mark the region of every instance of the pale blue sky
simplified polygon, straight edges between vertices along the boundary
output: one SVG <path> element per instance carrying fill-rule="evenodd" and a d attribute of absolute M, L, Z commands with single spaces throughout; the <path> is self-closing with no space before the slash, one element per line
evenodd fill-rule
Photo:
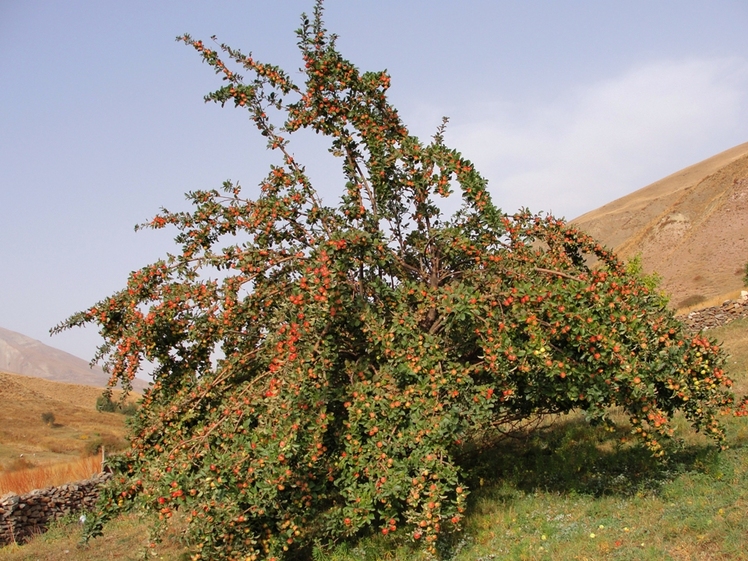
<path fill-rule="evenodd" d="M 168 232 L 133 232 L 133 226 L 151 217 L 161 207 L 185 209 L 184 191 L 214 188 L 230 177 L 251 190 L 265 173 L 269 155 L 243 112 L 202 103 L 202 96 L 220 83 L 193 51 L 173 39 L 184 31 L 205 40 L 212 36 L 293 71 L 301 65 L 294 43 L 300 12 L 312 10 L 312 0 L 178 1 L 0 0 L 0 325 L 89 359 L 98 339 L 91 329 L 48 338 L 48 328 L 123 286 L 127 273 L 158 258 L 171 247 Z M 526 206 L 571 218 L 748 139 L 748 2 L 742 1 L 552 1 L 327 0 L 327 27 L 339 35 L 339 49 L 363 70 L 388 69 L 392 76 L 391 97 L 411 131 L 425 138 L 433 133 L 443 114 L 452 118 L 446 141 L 473 161 L 488 179 L 496 201 L 507 211 Z M 296 147 L 297 154 L 311 156 L 310 170 L 329 200 L 338 192 L 337 175 L 323 145 L 307 134 Z"/>

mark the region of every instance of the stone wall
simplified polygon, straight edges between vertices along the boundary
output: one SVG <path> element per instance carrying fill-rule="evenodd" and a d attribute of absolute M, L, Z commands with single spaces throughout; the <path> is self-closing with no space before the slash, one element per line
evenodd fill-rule
<path fill-rule="evenodd" d="M 99 495 L 99 485 L 112 476 L 110 473 L 102 473 L 90 479 L 60 486 L 37 490 L 21 495 L 10 493 L 0 497 L 0 546 L 15 542 L 22 543 L 30 537 L 45 531 L 49 523 L 63 516 L 83 510 L 92 509 Z"/>
<path fill-rule="evenodd" d="M 719 327 L 739 318 L 748 317 L 748 299 L 744 297 L 739 300 L 734 301 L 730 300 L 726 301 L 720 306 L 709 307 L 693 311 L 683 316 L 679 316 L 679 319 L 684 322 L 691 332 L 695 332 Z"/>

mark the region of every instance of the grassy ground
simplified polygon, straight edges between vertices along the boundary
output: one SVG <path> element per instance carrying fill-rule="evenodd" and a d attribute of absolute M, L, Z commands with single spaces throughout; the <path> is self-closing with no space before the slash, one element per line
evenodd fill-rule
<path fill-rule="evenodd" d="M 744 515 L 748 510 L 748 451 L 744 444 L 721 454 L 701 445 L 684 446 L 665 463 L 654 462 L 641 450 L 633 446 L 610 447 L 610 441 L 616 436 L 588 429 L 578 421 L 572 420 L 545 431 L 527 443 L 501 447 L 492 458 L 477 466 L 477 487 L 473 494 L 465 533 L 442 546 L 443 557 L 457 561 L 498 559 L 505 560 L 731 560 L 748 559 L 748 519 Z M 344 546 L 318 553 L 317 558 L 338 561 L 389 559 L 397 560 L 428 559 L 411 550 L 405 540 L 394 551 L 383 539 L 366 539 L 356 547 Z"/>
<path fill-rule="evenodd" d="M 79 543 L 81 530 L 76 515 L 53 524 L 48 532 L 41 534 L 25 545 L 10 545 L 0 549 L 0 559 L 20 561 L 55 561 L 59 560 L 78 561 L 112 561 L 116 560 L 129 561 L 142 560 L 145 552 L 148 559 L 159 560 L 185 561 L 189 559 L 183 547 L 175 537 L 167 537 L 156 552 L 146 552 L 147 527 L 140 521 L 132 517 L 122 517 L 110 523 L 104 536 L 97 538 L 88 546 L 83 546 Z"/>
<path fill-rule="evenodd" d="M 613 433 L 589 426 L 574 416 L 561 419 L 523 441 L 503 442 L 475 461 L 471 484 L 472 492 L 465 532 L 441 543 L 442 558 L 457 561 L 518 560 L 546 560 L 677 561 L 748 560 L 748 441 L 748 420 L 728 418 L 730 450 L 719 453 L 701 436 L 681 429 L 682 441 L 672 445 L 667 462 L 654 461 L 645 450 L 632 444 L 625 424 Z M 80 531 L 74 522 L 61 525 L 27 545 L 0 548 L 0 561 L 75 559 L 106 559 L 142 559 L 147 533 L 146 524 L 129 517 L 112 522 L 103 536 L 84 549 L 76 545 Z M 332 561 L 427 560 L 425 555 L 413 549 L 406 535 L 394 540 L 375 537 L 312 552 L 315 560 L 328 559 Z M 731 353 L 729 368 L 740 394 L 748 392 L 748 320 L 741 320 L 709 333 Z M 146 556 L 153 559 L 182 560 L 189 558 L 175 533 Z"/>

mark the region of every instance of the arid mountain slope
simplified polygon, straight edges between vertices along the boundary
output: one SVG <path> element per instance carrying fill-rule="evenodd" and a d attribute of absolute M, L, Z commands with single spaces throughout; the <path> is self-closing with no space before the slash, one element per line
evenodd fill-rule
<path fill-rule="evenodd" d="M 68 384 L 46 380 L 36 377 L 0 372 L 0 472 L 22 456 L 30 464 L 47 464 L 67 461 L 78 456 L 86 450 L 94 451 L 103 443 L 111 450 L 124 445 L 125 417 L 121 414 L 96 411 L 96 399 L 101 396 L 101 389 L 87 385 Z M 54 414 L 54 424 L 45 423 L 41 416 L 46 413 Z"/>
<path fill-rule="evenodd" d="M 61 382 L 100 387 L 106 386 L 109 378 L 99 367 L 90 368 L 88 363 L 82 359 L 16 332 L 0 328 L 0 371 L 15 373 Z M 137 391 L 141 391 L 147 387 L 147 382 L 136 380 L 133 386 Z"/>
<path fill-rule="evenodd" d="M 613 249 L 625 260 L 641 252 L 645 272 L 655 271 L 662 275 L 664 287 L 671 295 L 674 306 L 701 298 L 708 299 L 741 288 L 744 267 L 748 259 L 748 142 L 687 168 L 571 221 Z"/>

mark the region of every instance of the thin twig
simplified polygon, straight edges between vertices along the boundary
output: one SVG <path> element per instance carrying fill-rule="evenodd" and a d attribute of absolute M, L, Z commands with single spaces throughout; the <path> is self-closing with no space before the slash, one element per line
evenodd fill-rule
<path fill-rule="evenodd" d="M 572 280 L 582 282 L 581 278 L 559 271 L 552 270 L 543 268 L 535 267 L 534 270 L 538 272 L 551 274 Z"/>

